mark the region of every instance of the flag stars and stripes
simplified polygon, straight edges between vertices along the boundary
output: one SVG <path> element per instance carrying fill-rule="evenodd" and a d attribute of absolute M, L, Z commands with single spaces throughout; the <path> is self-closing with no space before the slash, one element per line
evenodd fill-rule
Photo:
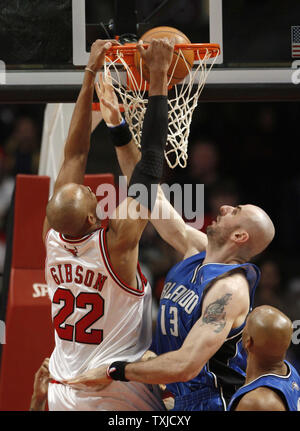
<path fill-rule="evenodd" d="M 291 29 L 291 53 L 293 58 L 300 58 L 300 25 L 298 26 L 292 26 Z"/>

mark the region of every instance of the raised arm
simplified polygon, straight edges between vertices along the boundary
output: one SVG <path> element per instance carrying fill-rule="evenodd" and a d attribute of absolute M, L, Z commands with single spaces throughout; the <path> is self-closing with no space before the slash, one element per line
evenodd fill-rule
<path fill-rule="evenodd" d="M 112 135 L 119 164 L 123 175 L 126 176 L 129 183 L 133 171 L 136 165 L 140 160 L 141 154 L 131 137 L 128 127 L 123 119 L 119 110 L 118 100 L 113 88 L 110 75 L 109 74 L 104 78 L 101 73 L 99 83 L 96 83 L 96 89 L 100 104 L 103 117 Z M 185 223 L 183 219 L 166 198 L 160 185 L 157 191 L 157 197 L 154 212 L 156 214 L 170 214 L 167 219 L 160 218 L 156 219 L 150 218 L 151 222 L 161 237 L 175 249 L 187 257 L 205 250 L 207 242 L 207 238 L 205 234 L 192 227 Z M 120 142 L 118 142 L 118 134 L 120 137 Z M 125 134 L 124 128 L 128 130 Z"/>
<path fill-rule="evenodd" d="M 102 68 L 104 62 L 105 54 L 112 44 L 117 44 L 117 41 L 106 41 L 98 40 L 93 43 L 88 63 L 84 75 L 83 83 L 75 105 L 64 150 L 64 159 L 54 186 L 54 195 L 59 188 L 68 183 L 72 183 L 83 184 L 87 159 L 90 147 L 90 139 L 92 119 L 92 112 L 91 108 L 93 99 L 94 85 L 95 76 L 97 71 Z M 47 218 L 45 218 L 43 232 L 43 239 L 45 239 L 46 234 L 50 227 Z"/>
<path fill-rule="evenodd" d="M 173 56 L 174 43 L 162 40 L 153 40 L 146 51 L 140 44 L 138 48 L 150 71 L 149 98 L 144 120 L 141 141 L 141 156 L 132 173 L 129 184 L 128 197 L 119 206 L 111 217 L 107 234 L 108 251 L 112 265 L 118 268 L 118 272 L 122 280 L 134 287 L 136 283 L 136 268 L 138 257 L 138 246 L 140 238 L 148 220 L 155 199 L 155 195 L 163 170 L 163 157 L 167 137 L 168 117 L 167 94 L 167 72 Z M 133 189 L 138 188 L 138 193 Z"/>

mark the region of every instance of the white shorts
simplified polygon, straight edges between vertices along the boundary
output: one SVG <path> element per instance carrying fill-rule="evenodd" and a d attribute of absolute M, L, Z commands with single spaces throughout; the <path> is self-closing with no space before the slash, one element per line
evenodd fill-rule
<path fill-rule="evenodd" d="M 160 389 L 157 385 L 149 385 L 133 382 L 128 382 L 114 381 L 99 392 L 86 392 L 81 390 L 77 390 L 65 385 L 57 383 L 49 383 L 48 394 L 48 407 L 50 411 L 141 411 L 157 411 L 166 410 L 162 401 Z"/>

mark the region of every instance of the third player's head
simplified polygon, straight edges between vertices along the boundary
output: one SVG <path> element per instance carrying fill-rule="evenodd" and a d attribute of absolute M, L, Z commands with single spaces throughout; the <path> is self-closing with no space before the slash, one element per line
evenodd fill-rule
<path fill-rule="evenodd" d="M 263 305 L 256 308 L 248 315 L 242 337 L 243 345 L 248 354 L 248 360 L 257 362 L 258 365 L 262 368 L 271 366 L 281 361 L 285 358 L 286 352 L 290 344 L 293 331 L 293 326 L 291 321 L 286 315 L 276 308 L 268 305 Z"/>
<path fill-rule="evenodd" d="M 231 258 L 243 262 L 262 252 L 267 247 L 274 237 L 275 231 L 274 226 L 270 218 L 265 211 L 258 207 L 253 205 L 248 204 L 246 205 L 239 205 L 235 207 L 225 205 L 221 206 L 216 220 L 211 223 L 207 228 L 208 246 L 212 250 L 216 249 L 220 250 L 222 248 L 225 253 Z"/>
<path fill-rule="evenodd" d="M 86 186 L 73 183 L 69 183 L 61 187 L 52 197 L 47 206 L 47 217 L 49 222 L 53 229 L 63 234 L 75 237 L 83 236 L 84 235 L 97 227 L 100 221 L 97 216 L 96 212 L 97 202 L 97 198 L 90 188 Z"/>

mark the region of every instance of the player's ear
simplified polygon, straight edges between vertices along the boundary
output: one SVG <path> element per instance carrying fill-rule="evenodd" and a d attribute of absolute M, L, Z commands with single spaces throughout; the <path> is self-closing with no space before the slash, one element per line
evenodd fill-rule
<path fill-rule="evenodd" d="M 254 342 L 253 343 L 253 338 L 250 336 L 248 336 L 244 341 L 244 347 L 247 352 L 251 352 L 253 348 Z"/>
<path fill-rule="evenodd" d="M 97 221 L 96 216 L 91 213 L 89 213 L 87 217 L 87 221 L 90 226 L 94 225 Z"/>
<path fill-rule="evenodd" d="M 248 241 L 249 237 L 249 233 L 243 230 L 236 230 L 232 235 L 232 240 L 236 243 L 241 245 L 246 243 Z"/>

